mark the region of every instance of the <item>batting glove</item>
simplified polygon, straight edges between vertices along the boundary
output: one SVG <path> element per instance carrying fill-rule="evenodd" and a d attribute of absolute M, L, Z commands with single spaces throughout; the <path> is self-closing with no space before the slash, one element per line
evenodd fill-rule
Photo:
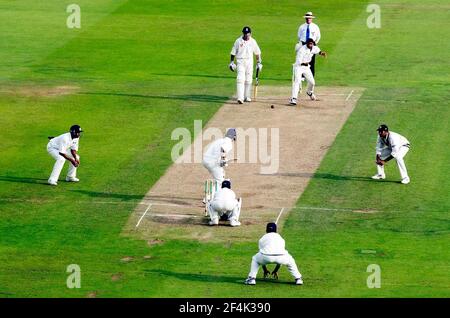
<path fill-rule="evenodd" d="M 237 67 L 235 63 L 233 62 L 232 61 L 229 65 L 229 69 L 233 72 L 235 71 Z"/>
<path fill-rule="evenodd" d="M 261 71 L 263 66 L 261 62 L 258 62 L 256 66 L 259 71 Z"/>

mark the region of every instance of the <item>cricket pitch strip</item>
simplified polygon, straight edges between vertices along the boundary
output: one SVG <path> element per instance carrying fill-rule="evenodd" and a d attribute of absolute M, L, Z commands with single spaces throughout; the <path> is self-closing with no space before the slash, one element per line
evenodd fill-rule
<path fill-rule="evenodd" d="M 210 120 L 203 130 L 213 127 L 219 128 L 224 135 L 227 128 L 265 128 L 269 131 L 267 140 L 270 148 L 270 128 L 277 128 L 279 133 L 279 158 L 277 172 L 272 174 L 261 174 L 262 162 L 250 163 L 240 162 L 230 163 L 226 170 L 226 178 L 231 178 L 232 188 L 238 197 L 242 197 L 243 202 L 240 219 L 242 225 L 238 227 L 230 227 L 227 222 L 213 227 L 207 225 L 209 218 L 205 217 L 203 199 L 205 180 L 211 177 L 201 163 L 174 163 L 149 191 L 130 217 L 123 233 L 141 239 L 191 239 L 212 242 L 241 241 L 254 241 L 265 232 L 265 223 L 279 219 L 278 224 L 281 226 L 319 166 L 322 159 L 350 114 L 363 92 L 363 88 L 341 87 L 317 87 L 316 92 L 318 100 L 312 102 L 303 92 L 296 107 L 287 105 L 292 87 L 260 86 L 257 100 L 243 105 L 237 105 L 234 99 L 224 104 Z M 204 139 L 203 146 L 204 151 L 210 141 Z M 246 148 L 247 161 L 250 154 Z M 249 142 L 244 146 L 249 148 Z"/>

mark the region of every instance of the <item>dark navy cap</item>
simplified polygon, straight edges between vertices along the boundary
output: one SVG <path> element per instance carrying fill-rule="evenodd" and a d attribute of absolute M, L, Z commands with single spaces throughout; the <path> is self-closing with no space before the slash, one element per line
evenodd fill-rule
<path fill-rule="evenodd" d="M 276 223 L 270 222 L 272 223 L 268 223 L 266 227 L 266 232 L 268 233 L 273 232 L 277 232 L 277 227 Z"/>
<path fill-rule="evenodd" d="M 228 180 L 224 180 L 222 183 L 222 188 L 226 188 L 231 189 L 231 182 Z"/>
<path fill-rule="evenodd" d="M 388 126 L 384 124 L 381 124 L 377 129 L 378 132 L 384 131 L 388 131 Z"/>
<path fill-rule="evenodd" d="M 83 131 L 79 125 L 73 125 L 71 126 L 69 131 L 75 133 L 81 133 Z"/>
<path fill-rule="evenodd" d="M 251 33 L 251 28 L 247 26 L 245 26 L 242 31 L 244 34 Z"/>

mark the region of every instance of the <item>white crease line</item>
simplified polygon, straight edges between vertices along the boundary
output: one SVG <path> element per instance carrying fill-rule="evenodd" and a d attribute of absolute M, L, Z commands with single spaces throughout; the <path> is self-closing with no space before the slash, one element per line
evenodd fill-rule
<path fill-rule="evenodd" d="M 352 90 L 347 97 L 345 101 L 348 101 L 352 95 L 354 91 L 355 90 Z"/>
<path fill-rule="evenodd" d="M 275 224 L 278 224 L 278 221 L 284 211 L 284 207 L 282 207 L 275 222 Z"/>
<path fill-rule="evenodd" d="M 294 209 L 309 210 L 316 210 L 333 211 L 339 211 L 352 212 L 356 210 L 351 209 L 338 208 L 334 208 L 316 207 L 309 207 L 305 206 L 307 207 L 296 207 L 292 209 L 296 210 Z"/>
<path fill-rule="evenodd" d="M 204 217 L 202 216 L 195 215 L 181 214 L 158 214 L 152 213 L 151 216 L 154 217 L 163 217 L 186 218 L 195 218 Z"/>
<path fill-rule="evenodd" d="M 141 205 L 164 206 L 168 206 L 190 208 L 200 208 L 199 206 L 189 205 L 184 205 L 164 203 L 149 203 L 145 202 L 121 201 L 76 201 L 77 204 L 81 203 L 90 204 L 136 204 Z M 338 208 L 316 207 L 302 206 L 300 207 L 290 207 L 289 210 L 293 211 L 298 210 L 339 211 L 360 213 L 393 212 L 393 211 L 386 210 L 382 211 L 376 210 L 365 211 L 364 208 L 358 209 Z M 34 200 L 24 199 L 4 198 L 0 198 L 0 202 L 17 202 L 40 203 L 54 203 L 60 201 L 54 200 L 46 200 L 41 202 Z M 252 207 L 250 211 L 265 209 L 277 209 L 282 207 L 268 206 L 263 206 L 262 208 L 258 208 Z M 443 211 L 426 211 L 434 213 Z"/>
<path fill-rule="evenodd" d="M 147 212 L 148 212 L 152 205 L 151 203 L 150 203 L 145 211 L 141 217 L 136 225 L 135 229 L 136 228 L 137 228 L 142 220 L 145 216 Z"/>

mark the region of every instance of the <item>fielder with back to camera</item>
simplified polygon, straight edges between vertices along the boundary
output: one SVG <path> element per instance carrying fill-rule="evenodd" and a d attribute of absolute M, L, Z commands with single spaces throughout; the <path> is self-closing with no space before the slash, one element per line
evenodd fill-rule
<path fill-rule="evenodd" d="M 207 203 L 207 210 L 211 219 L 209 225 L 219 225 L 219 219 L 225 219 L 229 221 L 231 226 L 240 226 L 239 218 L 241 210 L 242 202 L 242 198 L 236 198 L 236 195 L 232 189 L 231 191 L 231 182 L 228 180 L 224 180 L 222 183 L 221 189 L 215 193 L 214 197 L 211 201 Z"/>
<path fill-rule="evenodd" d="M 377 174 L 371 177 L 374 179 L 378 180 L 386 178 L 385 174 L 384 165 L 389 161 L 394 158 L 396 159 L 397 165 L 400 172 L 402 184 L 408 184 L 410 181 L 405 163 L 404 158 L 410 149 L 410 142 L 403 136 L 388 129 L 387 125 L 383 124 L 377 128 L 378 134 L 376 149 L 376 154 Z"/>
<path fill-rule="evenodd" d="M 257 69 L 261 72 L 262 66 L 261 51 L 255 39 L 251 37 L 251 28 L 247 26 L 242 29 L 243 35 L 236 40 L 231 51 L 231 60 L 229 66 L 230 70 L 234 72 L 237 68 L 237 101 L 240 105 L 244 102 L 251 102 L 251 92 L 253 77 L 253 55 L 256 55 L 257 65 Z M 235 61 L 236 58 L 236 65 Z"/>
<path fill-rule="evenodd" d="M 247 279 L 245 280 L 245 284 L 250 285 L 256 285 L 256 277 L 260 266 L 264 266 L 268 264 L 272 264 L 285 265 L 288 269 L 290 273 L 295 279 L 295 285 L 303 285 L 302 276 L 298 269 L 298 268 L 294 259 L 285 248 L 285 241 L 277 232 L 277 227 L 276 223 L 268 223 L 266 227 L 266 233 L 259 241 L 259 252 L 252 257 L 251 268 Z"/>
<path fill-rule="evenodd" d="M 66 160 L 70 162 L 68 173 L 66 179 L 67 182 L 78 182 L 79 180 L 76 176 L 77 167 L 80 165 L 80 158 L 78 154 L 79 140 L 82 130 L 79 125 L 72 125 L 69 132 L 56 137 L 49 137 L 50 140 L 47 145 L 47 150 L 51 157 L 56 160 L 51 174 L 48 180 L 48 184 L 56 186 L 58 181 L 59 176 Z"/>

